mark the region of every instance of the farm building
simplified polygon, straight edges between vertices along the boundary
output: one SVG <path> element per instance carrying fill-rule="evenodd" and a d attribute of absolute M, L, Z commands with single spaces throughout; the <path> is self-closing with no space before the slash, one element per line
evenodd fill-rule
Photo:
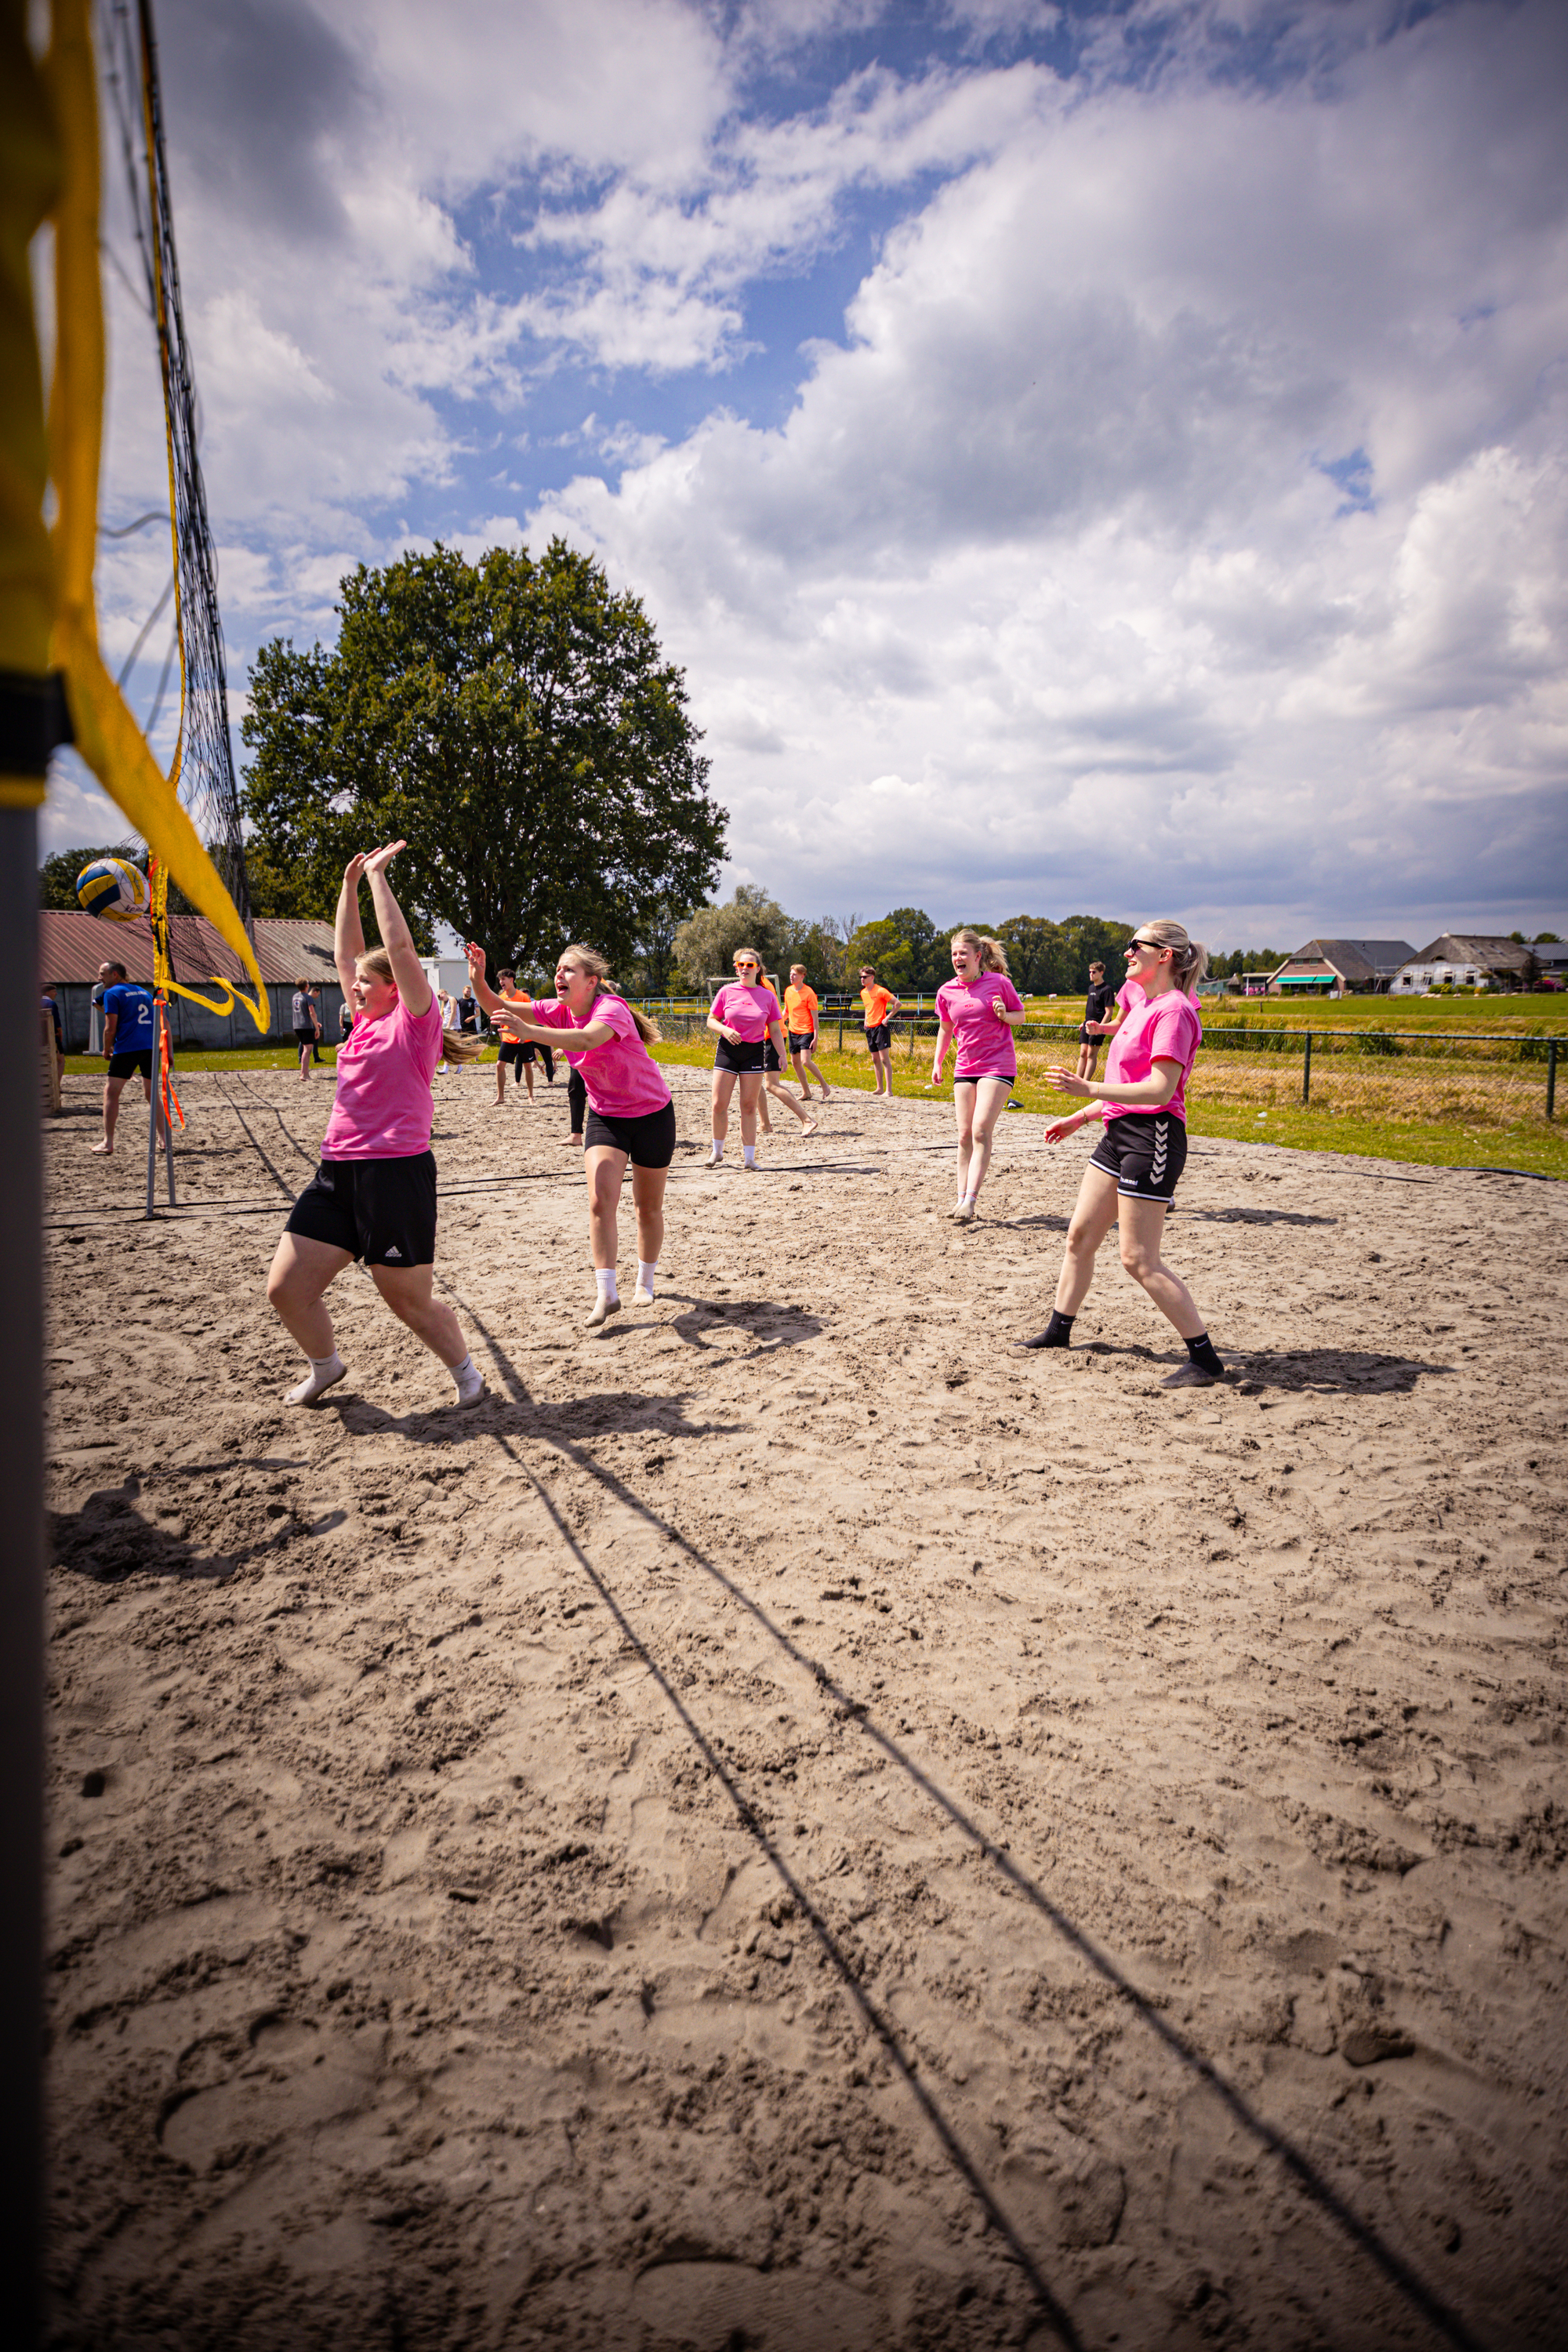
<path fill-rule="evenodd" d="M 121 926 L 79 910 L 43 910 L 38 914 L 39 979 L 60 1006 L 66 1053 L 93 1051 L 91 994 L 102 961 L 122 961 L 132 982 L 153 985 L 153 939 L 146 920 Z M 299 979 L 307 976 L 321 985 L 317 1003 L 325 1039 L 336 1042 L 342 997 L 333 962 L 333 926 L 327 921 L 258 919 L 254 928 L 256 950 L 268 996 L 267 1042 L 292 1042 L 291 997 Z M 214 980 L 230 980 L 249 991 L 252 983 L 216 931 L 201 917 L 170 918 L 171 953 L 174 980 L 205 992 Z M 174 1046 L 234 1048 L 262 1042 L 247 1012 L 238 1006 L 232 1013 L 216 1014 L 175 995 L 169 1002 Z"/>
<path fill-rule="evenodd" d="M 1405 940 L 1314 939 L 1294 954 L 1272 976 L 1270 992 L 1342 996 L 1351 993 L 1388 993 L 1398 971 L 1415 954 L 1414 949 Z"/>
<path fill-rule="evenodd" d="M 1419 951 L 1413 950 L 1394 977 L 1393 993 L 1420 993 L 1446 983 L 1455 986 L 1493 986 L 1510 991 L 1531 987 L 1540 971 L 1533 949 L 1506 937 L 1442 935 Z"/>

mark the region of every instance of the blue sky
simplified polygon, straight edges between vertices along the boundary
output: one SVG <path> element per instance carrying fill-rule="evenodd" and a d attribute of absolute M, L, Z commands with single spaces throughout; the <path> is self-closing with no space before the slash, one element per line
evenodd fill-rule
<path fill-rule="evenodd" d="M 687 680 L 731 825 L 731 868 L 803 914 L 1175 913 L 1214 943 L 1568 925 L 1567 390 L 1568 386 L 1568 9 L 1525 0 L 1137 0 L 1058 7 L 1028 0 L 782 0 L 712 7 L 674 0 L 158 0 L 174 202 L 237 705 L 261 638 L 330 636 L 338 576 L 440 536 L 468 550 L 564 532 L 642 596 Z M 156 378 L 148 327 L 110 276 L 111 380 L 105 522 L 163 503 Z M 154 532 L 106 545 L 99 585 L 106 647 L 123 659 L 166 579 L 166 551 Z M 46 815 L 50 846 L 117 831 L 68 770 Z M 131 678 L 138 709 L 150 708 L 165 651 L 160 625 Z M 131 260 L 110 172 L 110 241 Z"/>

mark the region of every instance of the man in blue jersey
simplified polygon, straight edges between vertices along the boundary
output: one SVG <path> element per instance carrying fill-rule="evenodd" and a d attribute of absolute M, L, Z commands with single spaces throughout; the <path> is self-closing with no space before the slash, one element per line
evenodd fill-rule
<path fill-rule="evenodd" d="M 121 1091 L 129 1076 L 139 1071 L 147 1100 L 153 1101 L 155 1034 L 153 998 L 148 990 L 130 983 L 124 964 L 107 962 L 100 966 L 99 979 L 103 987 L 103 1054 L 109 1065 L 103 1100 L 103 1135 L 91 1150 L 103 1154 L 112 1153 Z M 157 1116 L 159 1143 L 167 1140 L 161 1105 Z"/>

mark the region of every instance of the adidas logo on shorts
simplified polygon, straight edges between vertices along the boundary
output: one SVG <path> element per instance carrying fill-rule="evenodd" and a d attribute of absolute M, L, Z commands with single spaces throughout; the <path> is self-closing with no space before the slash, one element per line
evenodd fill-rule
<path fill-rule="evenodd" d="M 384 1254 L 385 1259 L 389 1261 L 401 1258 L 401 1252 L 395 1245 L 388 1248 Z"/>

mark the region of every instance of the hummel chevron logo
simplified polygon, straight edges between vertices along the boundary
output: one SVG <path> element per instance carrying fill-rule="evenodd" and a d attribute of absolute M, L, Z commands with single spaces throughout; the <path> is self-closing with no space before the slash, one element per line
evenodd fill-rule
<path fill-rule="evenodd" d="M 1155 1125 L 1155 1146 L 1152 1157 L 1151 1171 L 1152 1181 L 1158 1182 L 1163 1176 L 1168 1151 L 1168 1119 L 1157 1119 Z"/>

